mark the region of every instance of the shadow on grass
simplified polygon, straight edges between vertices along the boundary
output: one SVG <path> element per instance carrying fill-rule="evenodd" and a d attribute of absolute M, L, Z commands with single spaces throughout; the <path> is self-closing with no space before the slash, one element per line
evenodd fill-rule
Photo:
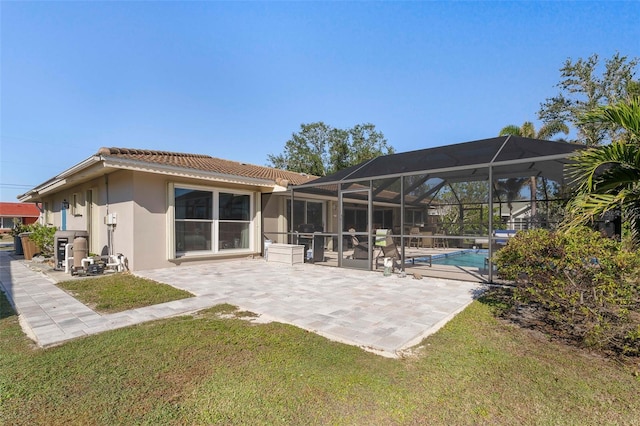
<path fill-rule="evenodd" d="M 513 288 L 498 287 L 494 287 L 483 293 L 477 300 L 481 303 L 490 307 L 493 313 L 498 316 L 502 315 L 513 307 L 514 303 L 513 294 Z"/>
<path fill-rule="evenodd" d="M 16 314 L 12 306 L 9 302 L 4 292 L 0 291 L 0 320 L 16 315 Z"/>

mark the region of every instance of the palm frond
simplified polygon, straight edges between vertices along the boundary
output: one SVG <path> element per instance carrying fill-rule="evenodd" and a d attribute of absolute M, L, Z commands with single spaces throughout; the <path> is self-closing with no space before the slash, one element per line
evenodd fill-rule
<path fill-rule="evenodd" d="M 540 128 L 537 134 L 537 139 L 549 139 L 553 136 L 559 133 L 562 133 L 566 135 L 569 134 L 569 128 L 564 122 L 558 121 L 554 121 L 545 124 Z"/>
<path fill-rule="evenodd" d="M 508 125 L 501 129 L 499 135 L 500 136 L 505 136 L 509 135 L 518 136 L 522 136 L 521 128 L 519 126 L 513 125 Z"/>
<path fill-rule="evenodd" d="M 632 144 L 618 143 L 613 143 L 606 146 L 584 150 L 573 157 L 573 162 L 568 167 L 568 175 L 572 183 L 578 186 L 580 192 L 593 191 L 598 187 L 605 191 L 621 186 L 626 186 L 640 180 L 640 146 Z"/>
<path fill-rule="evenodd" d="M 623 129 L 627 132 L 631 140 L 640 140 L 640 97 L 637 96 L 627 101 L 621 101 L 615 104 L 600 107 L 583 115 L 579 120 L 579 124 L 604 124 L 606 123 L 615 125 Z"/>

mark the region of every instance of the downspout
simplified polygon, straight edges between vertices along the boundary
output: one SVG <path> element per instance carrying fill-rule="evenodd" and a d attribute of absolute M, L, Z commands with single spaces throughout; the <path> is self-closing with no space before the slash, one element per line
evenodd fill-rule
<path fill-rule="evenodd" d="M 288 240 L 290 244 L 294 244 L 293 236 L 294 238 L 294 190 L 292 187 L 291 192 L 290 214 L 289 229 L 289 235 Z M 303 255 L 306 256 L 306 253 Z"/>
<path fill-rule="evenodd" d="M 45 219 L 44 214 L 45 216 L 45 211 L 44 206 L 42 202 L 35 202 L 34 204 L 38 209 L 40 214 L 38 220 L 39 223 L 44 226 L 46 225 Z"/>
<path fill-rule="evenodd" d="M 105 184 L 106 204 L 106 215 L 108 218 L 109 212 L 109 183 L 108 174 L 105 174 L 104 179 Z M 113 253 L 112 242 L 112 230 L 110 225 L 107 225 L 107 240 L 108 254 L 110 257 Z"/>

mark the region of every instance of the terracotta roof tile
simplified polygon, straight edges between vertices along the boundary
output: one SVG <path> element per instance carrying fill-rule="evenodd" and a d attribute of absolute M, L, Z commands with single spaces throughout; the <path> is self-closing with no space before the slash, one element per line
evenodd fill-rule
<path fill-rule="evenodd" d="M 289 184 L 296 185 L 307 183 L 317 178 L 316 176 L 308 175 L 264 166 L 260 166 L 222 159 L 206 155 L 139 149 L 107 147 L 99 150 L 97 154 L 106 157 L 112 157 L 135 160 L 147 163 L 179 167 L 201 171 L 217 173 L 240 177 L 270 180 L 282 186 L 286 186 L 283 181 L 287 181 Z"/>
<path fill-rule="evenodd" d="M 40 211 L 34 203 L 24 203 L 4 202 L 0 202 L 0 216 L 9 217 L 39 217 Z"/>

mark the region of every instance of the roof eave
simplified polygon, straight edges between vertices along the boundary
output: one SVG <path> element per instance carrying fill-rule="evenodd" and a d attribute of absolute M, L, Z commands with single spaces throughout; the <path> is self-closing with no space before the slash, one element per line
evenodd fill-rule
<path fill-rule="evenodd" d="M 25 193 L 17 196 L 17 199 L 21 202 L 26 202 L 34 200 L 36 196 L 43 195 L 55 189 L 65 185 L 67 181 L 67 178 L 98 163 L 102 159 L 97 155 L 92 155 L 92 156 L 64 171 L 53 178 L 37 186 Z"/>
<path fill-rule="evenodd" d="M 166 174 L 166 175 L 186 177 L 220 181 L 230 183 L 249 185 L 254 186 L 273 187 L 276 185 L 275 181 L 268 179 L 251 178 L 234 175 L 200 170 L 196 169 L 152 163 L 136 160 L 111 157 L 104 157 L 104 163 L 106 167 L 137 171 Z"/>

